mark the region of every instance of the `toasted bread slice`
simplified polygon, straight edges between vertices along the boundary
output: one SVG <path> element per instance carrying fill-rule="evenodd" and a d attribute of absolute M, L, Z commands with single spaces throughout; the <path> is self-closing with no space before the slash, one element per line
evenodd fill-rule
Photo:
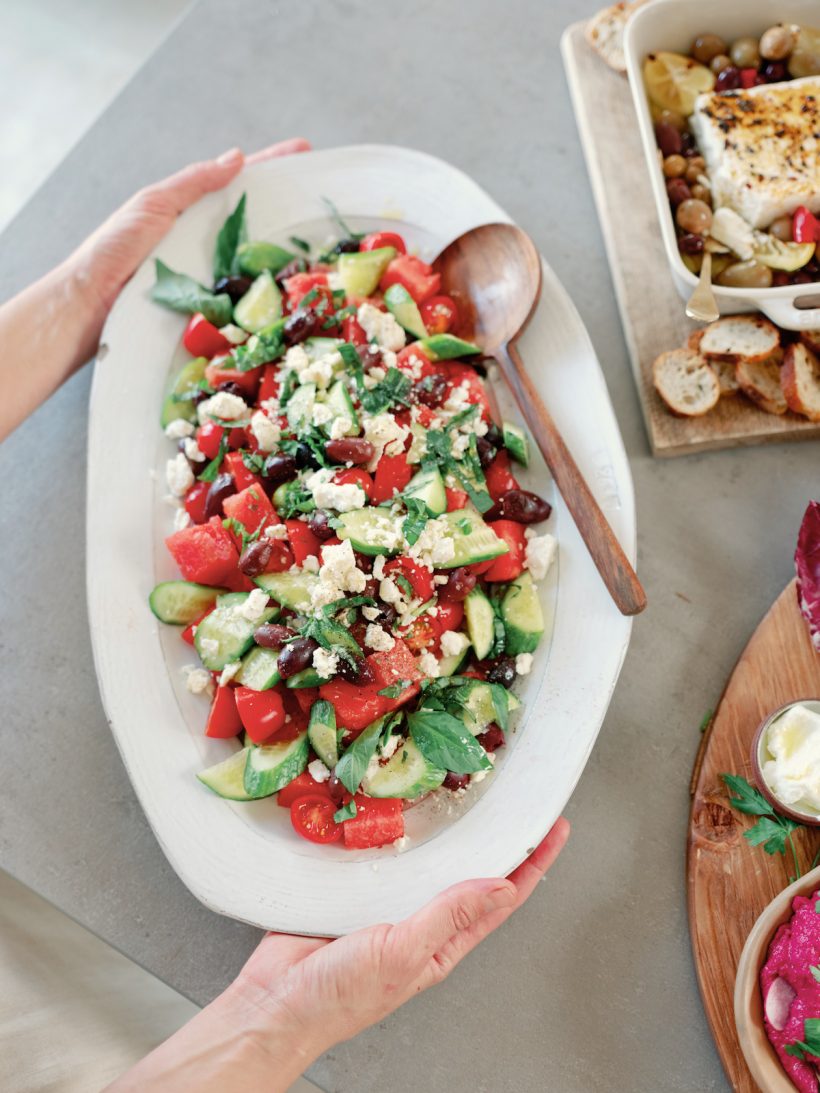
<path fill-rule="evenodd" d="M 626 72 L 626 65 L 623 44 L 624 31 L 630 15 L 649 0 L 621 0 L 598 12 L 585 26 L 585 35 L 588 42 L 600 55 L 609 66 L 621 73 Z"/>
<path fill-rule="evenodd" d="M 787 349 L 781 374 L 781 386 L 789 408 L 814 422 L 820 422 L 820 362 L 815 354 L 802 342 L 792 343 Z"/>
<path fill-rule="evenodd" d="M 800 331 L 800 338 L 805 345 L 816 355 L 820 355 L 820 328 L 814 328 Z"/>
<path fill-rule="evenodd" d="M 712 359 L 709 362 L 716 374 L 720 385 L 721 397 L 728 397 L 736 395 L 740 390 L 736 375 L 736 365 L 730 362 L 718 359 Z"/>
<path fill-rule="evenodd" d="M 706 360 L 697 353 L 687 348 L 681 348 L 662 353 L 653 363 L 653 383 L 659 395 L 674 414 L 687 417 L 700 416 L 706 413 L 716 405 L 720 396 L 720 385 L 714 371 Z"/>
<path fill-rule="evenodd" d="M 709 359 L 720 359 L 736 363 L 740 361 L 752 362 L 763 361 L 770 357 L 780 344 L 780 334 L 778 328 L 767 319 L 756 315 L 739 315 L 722 318 L 710 324 L 705 329 L 699 343 L 699 352 Z"/>
<path fill-rule="evenodd" d="M 783 355 L 778 351 L 766 360 L 760 361 L 740 360 L 736 366 L 736 379 L 743 392 L 762 409 L 770 414 L 781 415 L 787 411 L 787 404 L 781 385 L 780 366 Z"/>
<path fill-rule="evenodd" d="M 690 332 L 686 342 L 686 347 L 696 352 L 699 352 L 700 343 L 704 333 L 704 327 Z"/>

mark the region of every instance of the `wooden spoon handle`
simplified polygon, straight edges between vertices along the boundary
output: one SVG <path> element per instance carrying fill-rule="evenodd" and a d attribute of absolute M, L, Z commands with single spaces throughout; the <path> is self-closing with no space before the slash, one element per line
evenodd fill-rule
<path fill-rule="evenodd" d="M 645 609 L 647 601 L 646 594 L 622 548 L 588 486 L 528 375 L 515 345 L 511 343 L 497 348 L 495 356 L 536 442 L 574 520 L 597 568 L 618 609 L 625 615 L 636 615 Z"/>

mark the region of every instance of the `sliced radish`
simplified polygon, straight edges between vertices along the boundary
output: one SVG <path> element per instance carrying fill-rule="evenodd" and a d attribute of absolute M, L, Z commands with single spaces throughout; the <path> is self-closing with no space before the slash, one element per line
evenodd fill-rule
<path fill-rule="evenodd" d="M 785 979 L 779 977 L 773 980 L 765 1000 L 765 1016 L 775 1030 L 781 1031 L 787 1023 L 792 1002 L 796 996 L 796 992 Z"/>

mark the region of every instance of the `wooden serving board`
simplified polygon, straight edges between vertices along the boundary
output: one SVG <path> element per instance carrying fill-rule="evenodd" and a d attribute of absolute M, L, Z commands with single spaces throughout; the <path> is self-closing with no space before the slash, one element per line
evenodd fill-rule
<path fill-rule="evenodd" d="M 705 1010 L 727 1075 L 735 1090 L 750 1093 L 758 1088 L 745 1064 L 735 1030 L 733 996 L 736 970 L 742 947 L 759 913 L 788 884 L 794 871 L 790 857 L 767 855 L 761 847 L 751 847 L 742 835 L 756 820 L 731 810 L 721 773 L 733 773 L 753 781 L 750 756 L 752 738 L 760 722 L 780 705 L 799 699 L 820 696 L 820 656 L 815 652 L 797 602 L 796 586 L 794 581 L 783 592 L 758 627 L 734 669 L 701 744 L 691 782 L 692 799 L 688 838 L 687 867 L 689 924 L 694 958 Z M 801 872 L 806 872 L 820 846 L 820 829 L 800 828 L 794 835 Z"/>
<path fill-rule="evenodd" d="M 567 29 L 562 42 L 564 63 L 618 301 L 627 345 L 653 454 L 670 457 L 700 450 L 820 437 L 820 427 L 790 412 L 782 416 L 766 414 L 741 395 L 722 399 L 714 409 L 702 417 L 685 419 L 673 416 L 653 389 L 651 373 L 652 363 L 661 352 L 680 346 L 696 325 L 687 319 L 667 262 L 627 78 L 610 69 L 584 39 L 584 23 L 577 23 Z"/>

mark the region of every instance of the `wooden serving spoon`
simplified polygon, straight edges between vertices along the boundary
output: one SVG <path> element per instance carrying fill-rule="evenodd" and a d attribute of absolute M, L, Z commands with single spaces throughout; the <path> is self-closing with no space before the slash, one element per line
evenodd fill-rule
<path fill-rule="evenodd" d="M 441 275 L 443 287 L 459 306 L 459 333 L 475 339 L 487 354 L 495 357 L 593 559 L 618 609 L 627 616 L 643 612 L 647 602 L 644 590 L 536 390 L 518 354 L 516 343 L 535 311 L 541 292 L 542 275 L 540 255 L 528 235 L 515 225 L 497 222 L 472 229 L 451 242 L 432 264 Z"/>

